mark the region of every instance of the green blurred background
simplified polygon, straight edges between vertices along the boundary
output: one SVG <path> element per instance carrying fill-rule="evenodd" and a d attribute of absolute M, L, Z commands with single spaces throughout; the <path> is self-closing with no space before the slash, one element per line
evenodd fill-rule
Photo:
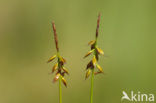
<path fill-rule="evenodd" d="M 0 103 L 58 103 L 58 83 L 54 84 L 52 82 L 54 75 L 48 75 L 50 74 L 53 63 L 48 64 L 46 63 L 50 56 L 56 53 L 51 25 L 51 21 L 55 20 L 59 40 L 59 44 L 61 55 L 66 58 L 67 62 L 66 66 L 71 74 L 65 77 L 68 82 L 68 86 L 67 90 L 63 85 L 63 103 L 89 103 L 90 83 L 90 79 L 84 81 L 85 73 L 85 69 L 86 65 L 91 58 L 82 59 L 83 57 L 90 48 L 86 45 L 89 41 L 94 39 L 95 35 L 96 23 L 98 13 L 101 12 L 102 16 L 101 18 L 98 42 L 99 47 L 103 49 L 107 57 L 101 56 L 99 63 L 103 68 L 105 72 L 105 75 L 98 75 L 95 77 L 94 94 L 94 103 L 121 103 L 122 91 L 124 90 L 129 93 L 132 89 L 136 94 L 138 90 L 142 93 L 151 93 L 156 94 L 156 26 L 156 0 L 11 0 L 0 0 Z"/>

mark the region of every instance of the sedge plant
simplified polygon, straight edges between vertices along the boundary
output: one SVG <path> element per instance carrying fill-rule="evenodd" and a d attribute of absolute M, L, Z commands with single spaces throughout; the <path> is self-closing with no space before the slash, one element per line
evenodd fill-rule
<path fill-rule="evenodd" d="M 95 40 L 94 40 L 91 41 L 87 44 L 91 46 L 91 50 L 83 57 L 85 58 L 92 54 L 93 56 L 92 60 L 87 64 L 86 71 L 86 78 L 85 76 L 86 80 L 91 74 L 91 83 L 90 98 L 90 103 L 93 103 L 93 91 L 94 79 L 94 75 L 101 73 L 103 73 L 103 69 L 101 67 L 98 63 L 99 57 L 100 54 L 104 55 L 104 51 L 103 53 L 102 49 L 99 48 L 97 44 L 97 41 L 99 29 L 100 17 L 101 16 L 99 13 L 97 23 L 96 33 Z M 94 69 L 97 68 L 97 70 Z"/>
<path fill-rule="evenodd" d="M 54 84 L 56 81 L 59 81 L 59 103 L 62 103 L 62 90 L 61 85 L 62 81 L 63 83 L 67 88 L 67 83 L 64 77 L 66 75 L 64 74 L 69 74 L 68 71 L 64 66 L 64 65 L 66 62 L 66 60 L 61 56 L 60 56 L 58 44 L 58 40 L 56 30 L 55 24 L 56 23 L 52 22 L 52 26 L 54 34 L 54 37 L 56 48 L 57 53 L 51 57 L 50 58 L 48 61 L 48 63 L 54 60 L 54 59 L 58 59 L 57 60 L 56 64 L 52 67 L 52 73 L 56 72 L 53 80 Z"/>

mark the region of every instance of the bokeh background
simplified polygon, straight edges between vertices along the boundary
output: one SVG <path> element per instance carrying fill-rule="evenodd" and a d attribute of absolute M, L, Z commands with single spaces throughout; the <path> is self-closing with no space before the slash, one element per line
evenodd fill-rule
<path fill-rule="evenodd" d="M 105 72 L 105 75 L 98 75 L 95 77 L 94 94 L 94 103 L 121 103 L 122 91 L 125 90 L 128 94 L 132 90 L 137 93 L 139 91 L 142 93 L 152 93 L 156 95 L 156 27 L 156 0 L 0 0 L 0 103 L 58 103 L 58 83 L 54 84 L 52 82 L 54 75 L 49 75 L 49 74 L 54 63 L 46 64 L 49 57 L 56 53 L 54 42 L 53 32 L 51 28 L 51 21 L 55 21 L 58 35 L 61 55 L 66 58 L 67 62 L 66 66 L 71 74 L 65 78 L 68 80 L 68 88 L 63 87 L 63 103 L 89 103 L 90 83 L 90 79 L 86 80 L 84 79 L 85 75 L 85 68 L 91 57 L 89 58 L 83 59 L 83 57 L 90 48 L 86 45 L 89 41 L 94 39 L 95 36 L 96 22 L 99 11 L 102 14 L 99 33 L 98 44 L 105 52 L 106 56 L 101 56 L 99 63 L 103 68 Z M 128 100 L 123 102 L 128 103 Z"/>

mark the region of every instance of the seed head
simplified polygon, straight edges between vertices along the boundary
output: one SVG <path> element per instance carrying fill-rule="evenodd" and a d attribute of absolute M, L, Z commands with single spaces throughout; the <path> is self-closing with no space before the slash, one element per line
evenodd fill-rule
<path fill-rule="evenodd" d="M 91 51 L 90 51 L 83 57 L 85 58 L 92 54 L 93 54 L 93 58 L 92 59 L 87 65 L 86 70 L 87 70 L 86 75 L 86 80 L 88 78 L 90 74 L 93 69 L 97 68 L 98 71 L 93 73 L 96 74 L 94 75 L 101 73 L 103 73 L 103 69 L 101 67 L 98 63 L 99 57 L 100 54 L 104 55 L 104 51 L 103 53 L 102 49 L 98 48 L 97 44 L 97 40 L 99 33 L 98 34 L 99 30 L 99 27 L 101 14 L 99 13 L 97 21 L 96 35 L 96 39 L 89 42 L 88 45 L 92 46 L 91 47 Z"/>
<path fill-rule="evenodd" d="M 64 67 L 64 65 L 66 62 L 66 60 L 61 56 L 59 54 L 58 40 L 56 30 L 55 24 L 56 23 L 52 22 L 52 26 L 54 34 L 54 38 L 57 52 L 57 54 L 51 57 L 50 58 L 48 61 L 48 63 L 52 61 L 56 58 L 57 58 L 57 62 L 52 68 L 52 73 L 56 72 L 55 76 L 53 80 L 54 84 L 57 80 L 58 82 L 58 79 L 61 79 L 64 85 L 67 87 L 67 83 L 64 77 L 66 75 L 64 74 L 69 74 L 68 70 Z"/>

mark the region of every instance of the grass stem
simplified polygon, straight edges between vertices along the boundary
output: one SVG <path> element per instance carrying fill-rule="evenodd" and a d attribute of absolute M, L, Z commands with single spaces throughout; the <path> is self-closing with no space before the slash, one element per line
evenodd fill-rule
<path fill-rule="evenodd" d="M 62 103 L 62 94 L 61 81 L 61 77 L 59 80 L 59 103 Z"/>
<path fill-rule="evenodd" d="M 93 92 L 94 80 L 94 68 L 92 71 L 91 81 L 91 85 L 90 98 L 90 103 L 93 103 Z"/>

